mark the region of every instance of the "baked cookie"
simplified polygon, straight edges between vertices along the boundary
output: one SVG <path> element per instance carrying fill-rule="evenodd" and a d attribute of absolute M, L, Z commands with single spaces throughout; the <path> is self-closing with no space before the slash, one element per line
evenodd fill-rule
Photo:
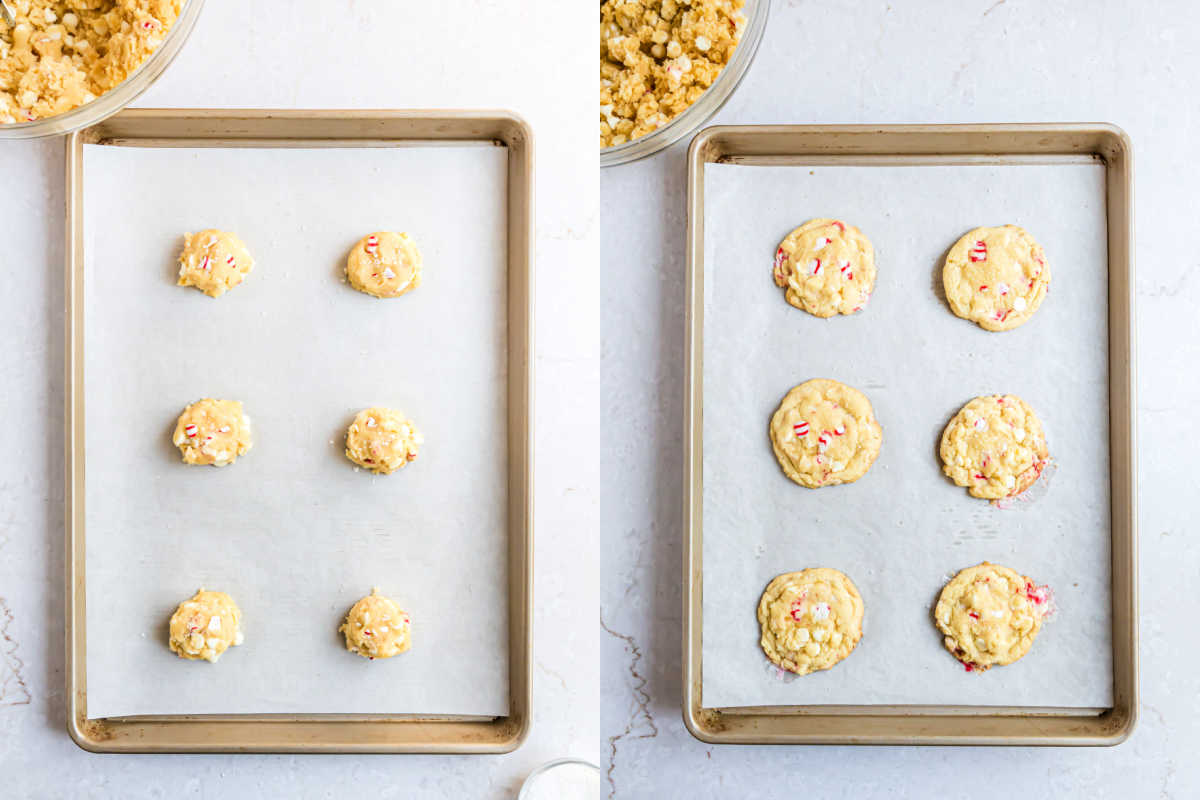
<path fill-rule="evenodd" d="M 345 456 L 356 464 L 376 473 L 388 474 L 416 459 L 419 447 L 425 440 L 412 421 L 405 418 L 399 411 L 382 407 L 371 407 L 359 412 L 347 430 L 345 449 Z"/>
<path fill-rule="evenodd" d="M 409 616 L 391 599 L 380 594 L 378 588 L 373 588 L 372 593 L 359 600 L 349 611 L 338 631 L 344 635 L 347 649 L 351 652 L 370 659 L 391 657 L 409 650 L 411 641 Z"/>
<path fill-rule="evenodd" d="M 244 639 L 240 626 L 241 612 L 229 595 L 223 592 L 206 591 L 202 587 L 195 595 L 178 606 L 169 622 L 169 649 L 180 657 L 191 660 L 203 659 L 214 663 L 231 646 L 240 645 Z"/>
<path fill-rule="evenodd" d="M 778 666 L 800 675 L 830 668 L 850 654 L 861 638 L 864 606 L 861 596 L 852 581 L 840 571 L 828 568 L 810 568 L 777 576 L 767 586 L 759 602 L 757 617 L 761 627 L 761 647 L 769 659 Z"/>
<path fill-rule="evenodd" d="M 873 245 L 856 227 L 831 219 L 813 219 L 793 230 L 780 244 L 776 252 L 773 275 L 777 286 L 784 289 L 787 302 L 816 316 L 826 318 L 838 314 L 852 314 L 867 305 L 876 278 Z"/>
<path fill-rule="evenodd" d="M 397 297 L 420 286 L 422 263 L 421 255 L 415 243 L 407 233 L 375 232 L 363 238 L 350 251 L 346 265 L 346 274 L 351 286 L 359 291 L 380 298 Z"/>
<path fill-rule="evenodd" d="M 946 296 L 953 313 L 992 331 L 1002 331 L 1018 327 L 1029 319 L 1039 307 L 1048 291 L 1050 271 L 1042 248 L 1028 232 L 1014 224 L 998 227 L 983 227 L 972 230 L 958 240 L 948 253 L 943 270 L 943 280 Z"/>
<path fill-rule="evenodd" d="M 944 646 L 970 671 L 984 672 L 994 665 L 1007 665 L 1023 657 L 1029 650 L 1039 631 L 1049 605 L 1049 590 L 1007 567 L 991 564 L 986 561 L 976 566 L 963 569 L 943 589 L 934 610 L 935 624 L 944 636 Z"/>
<path fill-rule="evenodd" d="M 233 233 L 212 229 L 207 229 L 194 234 L 185 234 L 185 245 L 179 257 L 180 268 L 178 286 L 191 286 L 214 298 L 239 285 L 254 266 L 254 261 L 242 240 Z"/>
<path fill-rule="evenodd" d="M 796 483 L 809 488 L 815 488 L 853 482 L 865 475 L 879 453 L 882 441 L 882 431 L 868 399 L 858 390 L 833 380 L 815 378 L 795 387 L 784 397 L 770 422 L 769 435 L 775 455 L 785 474 Z"/>
<path fill-rule="evenodd" d="M 220 467 L 232 463 L 251 448 L 252 443 L 250 418 L 243 412 L 242 402 L 206 398 L 187 406 L 179 416 L 172 439 L 174 444 L 180 449 L 184 463 L 191 465 L 211 465 Z"/>
<path fill-rule="evenodd" d="M 953 417 L 943 432 L 940 449 L 945 474 L 976 497 L 992 500 L 1019 494 L 1029 488 L 1037 479 L 1046 465 L 1049 455 L 1041 423 L 1029 405 L 1016 395 L 990 395 L 972 399 Z"/>

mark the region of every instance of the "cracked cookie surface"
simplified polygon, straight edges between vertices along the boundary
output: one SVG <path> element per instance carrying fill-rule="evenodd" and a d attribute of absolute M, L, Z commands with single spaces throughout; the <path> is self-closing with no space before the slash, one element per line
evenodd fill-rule
<path fill-rule="evenodd" d="M 787 477 L 808 489 L 853 482 L 864 476 L 880 452 L 883 431 L 865 394 L 852 387 L 830 379 L 813 379 L 793 388 L 783 399 L 770 422 L 769 435 L 777 461 Z"/>
<path fill-rule="evenodd" d="M 838 314 L 852 314 L 865 307 L 873 290 L 876 274 L 873 245 L 860 230 L 839 220 L 821 218 L 808 221 L 788 234 L 777 248 L 772 273 L 776 285 L 785 291 L 785 298 L 790 305 L 825 319 Z"/>
<path fill-rule="evenodd" d="M 1049 590 L 1011 569 L 986 562 L 963 569 L 943 588 L 934 610 L 935 624 L 943 635 L 945 648 L 971 672 L 982 672 L 994 665 L 1010 665 L 1028 652 L 1038 634 L 1049 603 Z"/>
<path fill-rule="evenodd" d="M 759 602 L 757 617 L 761 627 L 760 645 L 768 658 L 779 667 L 800 675 L 830 668 L 851 654 L 861 638 L 864 604 L 855 584 L 842 572 L 829 568 L 810 568 L 779 575 L 768 584 Z"/>
<path fill-rule="evenodd" d="M 950 421 L 943 432 L 939 450 L 945 474 L 975 497 L 994 500 L 1019 494 L 1034 484 L 1047 464 L 1049 456 L 1041 422 L 1028 404 L 1016 395 L 998 395 L 979 396 L 967 403 Z"/>
<path fill-rule="evenodd" d="M 943 282 L 947 300 L 954 314 L 971 321 L 990 331 L 1010 330 L 1023 324 L 1033 316 L 1047 294 L 1050 281 L 1050 270 L 1041 245 L 1023 228 L 1013 225 L 982 227 L 970 231 L 959 239 L 948 253 L 943 269 Z"/>

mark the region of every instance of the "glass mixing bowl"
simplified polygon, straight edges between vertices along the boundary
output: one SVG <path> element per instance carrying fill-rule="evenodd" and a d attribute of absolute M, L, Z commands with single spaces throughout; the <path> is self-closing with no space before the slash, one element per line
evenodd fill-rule
<path fill-rule="evenodd" d="M 66 134 L 94 124 L 110 116 L 128 105 L 152 85 L 180 51 L 192 31 L 203 6 L 203 0 L 187 0 L 178 18 L 160 45 L 125 81 L 96 99 L 68 112 L 30 122 L 0 124 L 0 139 L 23 139 Z"/>
<path fill-rule="evenodd" d="M 765 30 L 771 0 L 745 0 L 743 12 L 748 22 L 732 58 L 709 88 L 694 103 L 665 125 L 639 138 L 600 150 L 601 167 L 627 163 L 656 153 L 698 130 L 722 107 L 743 78 L 754 58 Z"/>

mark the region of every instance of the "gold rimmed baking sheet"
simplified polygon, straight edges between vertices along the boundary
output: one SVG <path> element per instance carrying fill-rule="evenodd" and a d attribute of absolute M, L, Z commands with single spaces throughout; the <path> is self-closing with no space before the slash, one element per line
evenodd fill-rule
<path fill-rule="evenodd" d="M 531 344 L 532 141 L 527 126 L 508 112 L 379 112 L 287 111 L 129 110 L 70 138 L 67 143 L 68 247 L 67 292 L 68 293 L 67 660 L 70 734 L 87 750 L 124 752 L 503 752 L 518 747 L 529 727 L 532 532 L 531 531 L 532 474 L 529 425 L 532 383 L 529 350 Z M 99 296 L 97 275 L 117 276 L 121 268 L 95 264 L 89 248 L 111 249 L 103 235 L 83 224 L 89 207 L 97 220 L 102 218 L 95 205 L 85 202 L 87 168 L 95 155 L 120 152 L 122 158 L 171 160 L 177 150 L 180 158 L 204 161 L 220 152 L 231 153 L 232 162 L 245 164 L 245 172 L 254 173 L 256 161 L 261 167 L 261 177 L 268 180 L 280 164 L 293 158 L 306 159 L 315 174 L 328 175 L 339 162 L 338 149 L 351 160 L 365 153 L 366 162 L 359 161 L 369 180 L 376 162 L 381 179 L 404 173 L 405 154 L 399 149 L 438 146 L 425 160 L 448 160 L 442 169 L 448 182 L 455 181 L 469 194 L 472 170 L 453 166 L 454 148 L 465 148 L 459 161 L 492 150 L 500 159 L 485 156 L 497 177 L 490 183 L 478 178 L 480 196 L 494 186 L 496 211 L 485 210 L 500 229 L 479 241 L 496 242 L 500 252 L 493 257 L 469 260 L 475 270 L 492 270 L 483 282 L 495 290 L 473 286 L 457 293 L 467 305 L 460 310 L 480 316 L 484 333 L 494 329 L 494 341 L 459 341 L 456 332 L 461 328 L 447 312 L 444 331 L 435 320 L 429 324 L 428 349 L 446 353 L 447 370 L 455 364 L 475 376 L 476 383 L 491 390 L 493 396 L 479 404 L 489 409 L 481 417 L 450 419 L 454 407 L 424 410 L 429 426 L 442 428 L 435 437 L 447 462 L 453 452 L 462 452 L 468 430 L 473 441 L 485 441 L 478 468 L 486 470 L 493 459 L 499 477 L 485 488 L 479 479 L 481 506 L 491 506 L 494 524 L 480 526 L 480 561 L 491 559 L 501 576 L 495 589 L 500 628 L 508 632 L 488 658 L 499 663 L 495 673 L 505 677 L 497 688 L 507 698 L 494 713 L 478 714 L 467 703 L 451 714 L 438 708 L 406 708 L 402 699 L 365 711 L 361 701 L 347 706 L 326 705 L 313 714 L 303 704 L 289 703 L 284 690 L 243 713 L 240 706 L 216 708 L 213 713 L 160 712 L 153 702 L 129 715 L 114 706 L 108 716 L 88 715 L 88 557 L 96 558 L 99 543 L 119 544 L 119 527 L 124 518 L 105 507 L 103 493 L 95 489 L 107 485 L 95 471 L 107 462 L 96 443 L 108 441 L 87 429 L 86 421 L 94 405 L 102 421 L 110 417 L 114 393 L 120 395 L 124 368 L 120 357 L 98 358 L 95 365 L 105 369 L 93 375 L 84 368 L 100 344 L 119 354 L 121 341 L 110 339 L 109 305 L 122 299 L 107 289 Z M 411 516 L 385 514 L 380 520 L 379 509 L 323 520 L 321 510 L 343 508 L 326 482 L 360 479 L 363 495 L 374 493 L 374 504 L 396 503 L 396 494 L 412 494 L 421 484 L 415 471 L 406 484 L 352 473 L 349 469 L 327 474 L 338 463 L 336 428 L 345 426 L 336 418 L 349 412 L 349 407 L 321 410 L 322 424 L 312 432 L 319 457 L 311 468 L 294 458 L 290 482 L 312 481 L 311 510 L 300 510 L 293 485 L 272 501 L 271 488 L 285 485 L 268 474 L 254 475 L 252 470 L 242 474 L 262 487 L 265 516 L 239 534 L 237 539 L 218 540 L 207 517 L 196 519 L 192 526 L 178 524 L 166 534 L 187 549 L 190 532 L 213 540 L 218 552 L 243 545 L 243 541 L 276 529 L 304 544 L 308 556 L 320 555 L 320 546 L 332 548 L 324 559 L 258 564 L 246 572 L 266 578 L 273 569 L 294 577 L 308 573 L 308 580 L 322 579 L 349 595 L 334 602 L 345 605 L 369 588 L 357 584 L 367 573 L 357 574 L 344 586 L 331 567 L 340 564 L 351 570 L 370 561 L 372 543 L 404 542 L 410 548 L 412 564 L 394 559 L 380 561 L 385 586 L 407 570 L 453 569 L 453 562 L 422 565 L 438 550 L 422 548 L 420 539 L 440 530 L 449 536 L 436 514 L 421 513 L 415 505 Z M 318 253 L 312 259 L 293 257 L 271 263 L 270 251 L 287 256 L 286 241 L 265 242 L 259 269 L 267 268 L 257 288 L 248 280 L 244 287 L 243 305 L 253 299 L 253 291 L 266 291 L 271 280 L 276 291 L 293 289 L 277 281 L 300 278 L 315 264 L 314 282 L 299 280 L 296 287 L 328 284 L 333 294 L 310 297 L 300 288 L 292 295 L 296 299 L 295 315 L 312 319 L 318 330 L 327 333 L 327 353 L 319 341 L 301 340 L 298 345 L 305 356 L 296 362 L 297 353 L 278 352 L 278 361 L 317 366 L 316 369 L 342 386 L 347 399 L 333 403 L 370 404 L 378 400 L 362 397 L 384 387 L 390 396 L 405 395 L 417 376 L 453 385 L 458 375 L 443 374 L 436 362 L 419 365 L 419 358 L 387 359 L 383 380 L 353 369 L 334 375 L 338 350 L 354 344 L 350 339 L 339 345 L 339 338 L 352 335 L 357 326 L 366 333 L 373 323 L 350 325 L 354 317 L 350 303 L 396 302 L 389 306 L 360 306 L 372 319 L 400 307 L 401 301 L 374 301 L 336 283 L 334 250 L 341 251 L 341 239 L 323 244 L 329 253 Z M 285 436 L 272 435 L 273 418 L 286 411 L 273 402 L 273 411 L 256 419 L 256 430 L 261 429 L 259 472 L 288 446 Z M 295 323 L 290 318 L 280 321 L 266 294 L 258 297 L 263 312 L 260 341 L 254 345 L 269 350 L 274 340 L 286 345 L 292 337 L 285 332 Z M 275 632 L 268 623 L 270 613 L 295 612 L 307 602 L 293 591 L 289 600 L 273 612 L 261 604 L 256 609 L 257 629 L 247 614 L 248 644 L 257 636 L 261 650 Z M 149 357 L 145 372 L 155 375 L 154 361 L 172 358 L 172 340 L 181 333 L 145 308 L 141 316 L 167 342 L 160 347 L 147 345 L 141 357 Z M 469 256 L 456 238 L 452 243 L 442 232 L 427 243 L 431 253 L 441 250 L 438 261 L 453 266 Z M 436 282 L 423 304 L 406 305 L 404 317 L 389 324 L 414 324 L 420 316 L 434 313 L 422 305 L 446 305 L 450 296 L 439 293 Z M 270 362 L 263 362 L 256 382 L 245 377 L 234 381 L 218 367 L 209 370 L 219 384 L 241 387 L 259 385 L 270 396 Z M 164 304 L 208 299 L 181 289 L 169 296 L 163 274 L 153 273 L 152 289 Z M 234 475 L 228 470 L 196 474 L 193 477 L 208 482 L 207 491 L 219 497 L 218 491 L 233 492 L 238 487 L 219 483 Z M 268 215 L 274 214 L 284 223 L 304 219 L 290 210 L 287 197 L 276 198 Z M 444 521 L 455 526 L 456 536 L 471 529 L 462 502 Z M 89 517 L 88 499 L 102 512 L 102 524 L 94 531 L 90 552 L 86 536 Z M 233 311 L 233 305 L 194 306 L 214 325 L 216 316 Z M 395 676 L 398 687 L 407 678 L 403 670 L 363 672 L 364 681 Z M 462 268 L 443 275 L 441 292 L 454 291 L 453 284 L 463 274 Z M 358 358 L 364 367 L 370 364 L 366 343 L 347 358 Z M 316 643 L 323 654 L 337 645 L 332 634 Z M 417 393 L 401 397 L 400 403 L 419 406 L 423 401 Z M 205 672 L 178 673 L 189 687 Z M 231 188 L 253 185 L 253 173 L 247 181 L 225 178 Z M 427 462 L 423 480 L 431 479 L 439 460 Z M 229 666 L 238 669 L 238 647 L 225 656 L 232 662 Z M 305 406 L 322 402 L 315 386 Z M 87 314 L 105 323 L 99 329 L 86 324 Z M 436 198 L 454 194 L 430 192 L 429 205 L 436 209 Z M 150 505 L 148 514 L 163 511 L 162 498 Z M 375 148 L 397 148 L 395 153 L 370 154 Z M 93 454 L 91 484 L 88 482 L 88 452 Z M 319 660 L 303 660 L 303 666 L 319 669 Z M 276 173 L 274 193 L 287 181 Z M 471 347 L 486 353 L 474 363 Z M 341 180 L 349 190 L 358 186 L 354 180 Z M 215 363 L 200 355 L 199 362 L 211 368 Z M 165 452 L 149 454 L 167 464 Z M 446 672 L 453 677 L 457 663 L 451 661 Z M 427 611 L 427 634 L 435 633 Z M 237 289 L 222 300 L 238 300 Z M 307 234 L 313 242 L 331 237 Z M 147 559 L 152 566 L 162 566 L 152 555 Z M 243 658 L 239 667 L 245 668 L 252 659 Z M 419 662 L 407 662 L 411 674 Z M 381 209 L 378 216 L 387 219 L 388 209 Z M 129 310 L 136 320 L 138 303 Z M 226 676 L 229 669 L 207 674 Z M 457 475 L 453 463 L 442 464 Z M 153 605 L 163 605 L 164 598 L 155 598 Z M 413 633 L 419 634 L 419 615 Z M 404 666 L 402 659 L 388 667 Z M 131 639 L 131 647 L 145 647 Z M 165 216 L 179 209 L 164 209 Z M 212 512 L 217 517 L 222 513 L 219 507 Z"/>
<path fill-rule="evenodd" d="M 1134 455 L 1131 154 L 1128 139 L 1118 129 L 1104 125 L 1003 125 L 995 126 L 746 126 L 710 128 L 695 139 L 689 154 L 689 200 L 687 354 L 688 375 L 685 408 L 685 556 L 684 717 L 693 734 L 706 741 L 736 743 L 810 743 L 1113 744 L 1123 739 L 1132 727 L 1136 712 L 1136 521 L 1133 487 Z M 1018 691 L 1000 692 L 995 700 L 932 704 L 924 702 L 849 702 L 845 699 L 818 700 L 811 690 L 822 678 L 803 678 L 773 695 L 790 698 L 784 702 L 706 703 L 703 659 L 713 651 L 704 644 L 704 600 L 705 426 L 705 310 L 739 299 L 727 281 L 722 288 L 713 284 L 712 265 L 705 265 L 705 183 L 718 183 L 712 165 L 722 170 L 762 167 L 795 168 L 794 180 L 811 180 L 824 187 L 837 187 L 825 177 L 831 171 L 870 173 L 890 169 L 894 180 L 914 170 L 980 167 L 980 176 L 1018 167 L 1034 170 L 1072 164 L 1076 170 L 1101 169 L 1095 192 L 1100 236 L 1107 239 L 1107 259 L 1101 244 L 1096 286 L 1089 287 L 1088 294 L 1107 298 L 1107 314 L 1101 311 L 1102 328 L 1107 330 L 1107 347 L 1099 363 L 1099 381 L 1107 381 L 1107 402 L 1098 423 L 1108 426 L 1106 492 L 1108 512 L 1088 534 L 1109 545 L 1109 563 L 1100 562 L 1109 593 L 1097 601 L 1112 603 L 1107 630 L 1111 653 L 1102 653 L 1111 663 L 1111 702 L 1097 708 L 1086 702 L 1029 704 L 1006 702 L 1005 697 L 1025 695 Z M 868 592 L 867 636 L 871 638 L 872 598 L 878 610 L 896 597 L 875 591 L 882 584 L 879 568 L 866 552 L 858 563 L 829 564 L 849 571 Z M 816 535 L 818 520 L 805 521 L 799 508 L 789 559 L 821 551 L 818 541 L 804 538 Z M 802 342 L 763 321 L 803 366 L 814 362 L 795 355 Z M 945 564 L 934 567 L 938 571 L 965 567 L 946 536 Z M 834 530 L 835 535 L 870 540 L 870 525 Z M 741 628 L 753 626 L 753 604 L 748 611 L 749 625 L 732 625 L 728 634 L 749 641 L 748 652 L 757 645 Z M 1001 554 L 1020 549 L 994 530 L 986 532 Z M 765 421 L 741 438 L 765 443 Z M 905 202 L 937 203 L 917 186 Z M 870 475 L 864 480 L 891 481 L 885 457 L 877 467 L 882 475 Z M 786 561 L 775 572 L 825 564 Z M 827 192 L 819 198 L 831 208 L 840 208 L 836 192 Z M 717 584 L 721 597 L 709 597 L 710 601 L 729 599 L 729 580 Z M 735 487 L 732 494 L 744 504 L 755 502 L 747 492 Z M 732 424 L 726 412 L 709 434 Z M 918 291 L 926 291 L 929 282 L 923 266 Z M 897 528 L 896 536 L 917 536 L 922 532 Z M 725 698 L 737 696 L 726 687 L 711 694 Z M 752 526 L 759 515 L 745 512 L 743 522 Z M 823 523 L 831 521 L 827 507 L 816 514 Z M 911 269 L 912 264 L 880 265 L 894 270 Z M 814 321 L 831 327 L 854 320 Z M 723 400 L 713 402 L 713 414 L 729 404 Z M 945 536 L 944 529 L 923 532 L 929 537 Z M 995 684 L 1014 680 L 1021 673 L 1014 671 Z M 892 299 L 904 289 L 885 286 Z M 747 551 L 741 561 L 754 562 L 757 554 Z M 746 339 L 745 332 L 729 331 L 731 338 Z M 902 443 L 907 432 L 892 428 Z M 928 616 L 917 602 L 915 616 Z M 764 246 L 768 262 L 774 241 Z M 973 677 L 986 682 L 995 673 Z M 714 231 L 729 230 L 710 221 Z M 1031 506 L 1037 513 L 1049 510 L 1044 506 Z M 965 522 L 968 529 L 978 521 L 973 518 Z M 727 507 L 717 522 L 730 516 Z M 843 691 L 841 698 L 853 697 L 853 692 Z M 889 619 L 890 609 L 876 618 Z M 885 451 L 889 444 L 885 419 Z M 853 348 L 842 355 L 853 359 Z M 780 397 L 790 384 L 778 388 Z M 1107 261 L 1107 279 L 1101 273 Z M 830 492 L 860 489 L 844 487 Z M 746 590 L 756 594 L 761 586 Z M 794 702 L 789 695 L 806 699 Z M 857 652 L 850 659 L 866 657 Z"/>

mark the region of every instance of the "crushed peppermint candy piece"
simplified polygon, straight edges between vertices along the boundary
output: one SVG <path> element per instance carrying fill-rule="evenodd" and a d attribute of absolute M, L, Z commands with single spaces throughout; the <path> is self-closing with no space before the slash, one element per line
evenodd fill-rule
<path fill-rule="evenodd" d="M 821 435 L 818 438 L 818 450 L 821 454 L 825 452 L 829 444 L 829 440 L 826 434 L 829 432 L 823 431 Z"/>
<path fill-rule="evenodd" d="M 787 259 L 786 253 L 782 246 L 777 251 L 774 262 L 774 269 L 777 275 L 778 275 Z"/>
<path fill-rule="evenodd" d="M 1005 295 L 1009 292 L 1010 288 L 1005 282 L 999 282 L 996 287 L 999 292 L 1001 296 Z"/>
<path fill-rule="evenodd" d="M 368 427 L 376 427 L 377 423 L 374 417 L 368 417 L 366 423 Z"/>
<path fill-rule="evenodd" d="M 839 424 L 833 431 L 834 435 L 840 436 L 845 434 L 845 428 L 843 424 Z"/>
<path fill-rule="evenodd" d="M 969 260 L 972 262 L 981 262 L 987 260 L 987 248 L 986 243 L 982 240 L 977 240 L 969 252 Z"/>
<path fill-rule="evenodd" d="M 231 429 L 230 426 L 226 425 L 227 426 L 222 426 L 219 430 L 219 432 L 224 433 L 229 433 Z"/>
<path fill-rule="evenodd" d="M 836 221 L 831 222 L 831 225 L 837 227 L 841 232 L 845 232 L 845 227 L 844 223 L 834 220 Z"/>
<path fill-rule="evenodd" d="M 975 430 L 986 431 L 988 428 L 988 423 L 983 417 L 979 417 L 972 423 Z"/>
<path fill-rule="evenodd" d="M 373 251 L 378 249 L 378 237 L 372 235 L 367 238 L 365 246 L 365 250 L 369 252 Z"/>
<path fill-rule="evenodd" d="M 819 237 L 814 244 L 814 250 L 818 251 L 822 249 L 828 245 L 832 243 L 832 239 L 828 237 Z"/>
<path fill-rule="evenodd" d="M 853 280 L 853 273 L 851 267 L 851 262 L 847 260 L 841 267 L 840 270 L 844 279 L 849 280 Z"/>
<path fill-rule="evenodd" d="M 813 605 L 810 615 L 813 620 L 822 621 L 828 618 L 831 612 L 831 606 L 827 603 L 817 603 Z"/>
<path fill-rule="evenodd" d="M 198 268 L 206 271 L 210 269 L 211 262 L 210 258 L 206 255 L 203 259 Z"/>
<path fill-rule="evenodd" d="M 187 424 L 184 429 L 185 435 L 188 437 L 194 437 L 198 434 L 198 429 L 197 425 L 193 424 Z"/>
<path fill-rule="evenodd" d="M 231 254 L 227 257 L 226 262 L 230 267 L 236 267 L 236 262 L 234 256 Z"/>
<path fill-rule="evenodd" d="M 821 270 L 821 263 L 820 259 L 814 259 L 809 265 L 809 269 L 811 270 L 811 274 L 815 276 L 819 274 Z"/>
<path fill-rule="evenodd" d="M 396 273 L 389 267 L 386 267 L 383 272 L 383 277 L 388 280 L 394 279 L 396 277 Z"/>
<path fill-rule="evenodd" d="M 805 421 L 801 421 L 801 422 L 793 425 L 793 432 L 798 437 L 802 437 L 807 435 L 809 431 L 809 424 Z"/>

